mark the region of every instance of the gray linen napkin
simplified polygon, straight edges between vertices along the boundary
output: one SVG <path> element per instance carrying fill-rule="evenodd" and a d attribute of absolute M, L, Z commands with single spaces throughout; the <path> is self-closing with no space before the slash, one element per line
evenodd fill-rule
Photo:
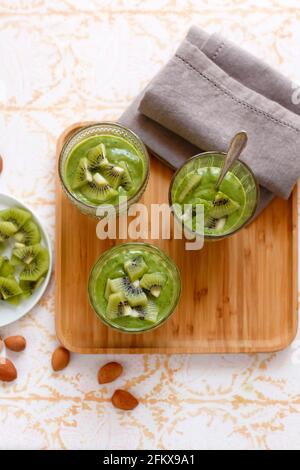
<path fill-rule="evenodd" d="M 293 87 L 290 81 L 263 62 L 216 34 L 210 36 L 199 28 L 193 26 L 175 55 L 120 118 L 119 122 L 135 130 L 154 153 L 173 168 L 178 168 L 186 159 L 202 150 L 216 150 L 225 151 L 230 140 L 236 131 L 244 129 L 249 133 L 249 144 L 242 158 L 253 170 L 262 188 L 260 211 L 272 198 L 272 192 L 287 199 L 300 173 L 300 106 L 292 102 Z"/>

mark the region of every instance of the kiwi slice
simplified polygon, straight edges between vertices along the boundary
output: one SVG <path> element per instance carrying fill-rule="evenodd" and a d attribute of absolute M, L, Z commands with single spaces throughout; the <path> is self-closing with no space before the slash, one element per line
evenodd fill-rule
<path fill-rule="evenodd" d="M 107 162 L 105 145 L 102 143 L 92 148 L 87 152 L 86 156 L 88 160 L 89 163 L 88 168 L 90 171 L 96 171 L 100 169 L 101 165 L 102 164 Z"/>
<path fill-rule="evenodd" d="M 148 300 L 146 295 L 140 287 L 133 285 L 128 277 L 119 278 L 111 280 L 110 284 L 111 288 L 114 293 L 123 293 L 131 306 L 134 307 L 138 305 L 147 305 Z"/>
<path fill-rule="evenodd" d="M 138 317 L 143 320 L 146 320 L 150 322 L 154 323 L 157 321 L 158 313 L 158 309 L 156 305 L 153 301 L 150 300 L 146 306 L 136 306 L 132 311 L 132 315 L 130 316 Z"/>
<path fill-rule="evenodd" d="M 0 218 L 4 221 L 10 222 L 14 224 L 16 226 L 17 230 L 21 228 L 27 221 L 31 219 L 31 214 L 27 211 L 22 209 L 16 208 L 11 208 L 0 212 Z"/>
<path fill-rule="evenodd" d="M 22 294 L 22 291 L 17 282 L 14 278 L 10 278 L 0 277 L 0 291 L 2 296 L 5 301 L 9 298 L 17 296 Z"/>
<path fill-rule="evenodd" d="M 139 279 L 148 271 L 148 267 L 144 260 L 142 256 L 138 256 L 134 258 L 134 259 L 126 261 L 124 264 L 124 268 L 130 279 L 132 283 L 133 282 Z"/>
<path fill-rule="evenodd" d="M 34 282 L 32 281 L 27 281 L 21 280 L 19 283 L 19 285 L 22 290 L 22 294 L 23 298 L 29 298 L 35 290 L 37 290 L 42 284 L 45 280 L 45 277 L 41 277 L 38 281 Z"/>
<path fill-rule="evenodd" d="M 123 292 L 116 292 L 118 293 L 114 293 L 109 296 L 108 303 L 106 311 L 108 318 L 113 319 L 117 318 L 121 316 L 127 316 L 131 314 L 131 310 L 132 310 Z"/>
<path fill-rule="evenodd" d="M 159 272 L 154 272 L 156 273 L 145 274 L 141 280 L 140 285 L 143 288 L 149 291 L 155 297 L 159 297 L 162 289 L 165 283 L 165 276 Z"/>
<path fill-rule="evenodd" d="M 105 293 L 104 295 L 106 300 L 108 300 L 110 295 L 111 295 L 112 291 L 111 286 L 111 279 L 108 279 L 106 283 Z"/>
<path fill-rule="evenodd" d="M 10 298 L 6 299 L 6 302 L 14 306 L 18 306 L 20 303 L 22 299 L 22 295 L 15 295 L 17 296 L 9 297 Z"/>
<path fill-rule="evenodd" d="M 239 204 L 231 199 L 223 193 L 219 191 L 217 194 L 213 203 L 213 207 L 209 210 L 209 216 L 210 216 L 217 219 L 222 218 L 231 214 L 237 210 L 240 206 Z"/>
<path fill-rule="evenodd" d="M 26 264 L 24 268 L 20 274 L 20 281 L 37 281 L 44 275 L 48 272 L 49 266 L 49 254 L 46 248 L 41 247 L 39 252 L 30 264 Z"/>
<path fill-rule="evenodd" d="M 13 235 L 17 232 L 17 228 L 15 224 L 9 221 L 0 221 L 0 242 L 3 242 Z"/>
<path fill-rule="evenodd" d="M 122 179 L 122 176 L 124 172 L 123 168 L 119 167 L 120 166 L 115 166 L 111 164 L 106 164 L 108 165 L 102 166 L 102 171 L 103 175 L 111 186 L 115 189 L 119 187 Z"/>
<path fill-rule="evenodd" d="M 38 243 L 37 245 L 29 246 L 24 246 L 17 248 L 14 249 L 12 253 L 15 260 L 15 258 L 16 258 L 25 264 L 30 264 L 43 249 Z"/>
<path fill-rule="evenodd" d="M 81 191 L 84 196 L 95 201 L 99 202 L 104 202 L 118 195 L 118 191 L 111 187 L 108 182 L 100 173 L 96 173 L 93 177 L 93 182 L 89 183 L 82 187 Z"/>
<path fill-rule="evenodd" d="M 89 162 L 87 158 L 82 158 L 80 161 L 75 174 L 72 187 L 74 189 L 78 189 L 88 182 L 92 182 L 93 178 L 92 174 L 89 169 Z"/>
<path fill-rule="evenodd" d="M 127 191 L 131 190 L 133 184 L 129 169 L 127 163 L 123 161 L 120 161 L 119 164 L 120 167 L 123 168 L 124 172 L 122 175 L 121 182 L 121 186 Z"/>
<path fill-rule="evenodd" d="M 21 228 L 14 236 L 15 239 L 18 243 L 26 245 L 33 245 L 38 244 L 41 240 L 41 236 L 40 231 L 36 223 L 30 220 L 24 224 Z"/>
<path fill-rule="evenodd" d="M 200 174 L 196 174 L 188 175 L 184 180 L 182 186 L 180 189 L 180 193 L 178 196 L 178 203 L 182 203 L 188 194 L 197 186 L 198 186 L 202 177 Z"/>
<path fill-rule="evenodd" d="M 4 257 L 5 258 L 1 257 L 0 264 L 0 277 L 5 277 L 5 278 L 13 275 L 15 271 L 15 266 L 10 262 L 8 258 Z"/>
<path fill-rule="evenodd" d="M 209 216 L 205 222 L 205 228 L 209 229 L 210 230 L 219 231 L 223 230 L 224 227 L 226 223 L 227 218 L 225 217 L 218 219 L 210 217 Z"/>

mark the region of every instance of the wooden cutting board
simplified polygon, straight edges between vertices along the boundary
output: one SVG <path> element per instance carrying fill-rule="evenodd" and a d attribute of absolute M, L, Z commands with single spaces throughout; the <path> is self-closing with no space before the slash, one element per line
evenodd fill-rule
<path fill-rule="evenodd" d="M 287 347 L 296 335 L 298 308 L 297 253 L 298 239 L 297 216 L 297 188 L 288 201 L 275 199 L 257 220 L 237 234 L 223 241 L 207 243 L 201 251 L 185 251 L 185 240 L 146 240 L 163 249 L 175 260 L 181 272 L 183 287 L 181 301 L 174 315 L 162 326 L 153 332 L 137 335 L 119 333 L 107 327 L 98 319 L 89 305 L 87 293 L 87 285 L 90 269 L 104 250 L 126 241 L 102 241 L 96 238 L 96 220 L 83 215 L 68 200 L 62 191 L 57 176 L 56 203 L 56 329 L 59 340 L 69 350 L 82 353 L 234 353 L 279 351 Z M 150 180 L 142 201 L 146 204 L 167 202 L 169 185 L 173 172 L 152 156 Z M 70 127 L 60 136 L 57 146 L 57 158 L 67 137 L 78 128 L 90 123 L 77 123 Z"/>

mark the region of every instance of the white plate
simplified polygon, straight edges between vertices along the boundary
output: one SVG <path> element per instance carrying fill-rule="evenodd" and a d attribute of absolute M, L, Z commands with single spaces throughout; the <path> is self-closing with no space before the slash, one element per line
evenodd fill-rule
<path fill-rule="evenodd" d="M 2 327 L 12 323 L 19 319 L 31 311 L 40 300 L 45 292 L 50 280 L 52 270 L 53 260 L 51 247 L 49 238 L 41 222 L 31 209 L 16 199 L 6 194 L 0 193 L 0 210 L 1 210 L 13 207 L 17 207 L 25 209 L 31 213 L 34 221 L 37 223 L 40 229 L 42 238 L 41 243 L 48 249 L 50 262 L 48 274 L 42 285 L 33 293 L 31 297 L 20 302 L 19 306 L 13 306 L 4 301 L 0 301 L 0 327 Z M 9 249 L 2 255 L 10 255 Z"/>

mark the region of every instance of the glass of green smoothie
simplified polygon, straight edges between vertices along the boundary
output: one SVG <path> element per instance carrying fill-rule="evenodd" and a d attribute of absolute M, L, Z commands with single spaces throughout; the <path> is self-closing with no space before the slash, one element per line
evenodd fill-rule
<path fill-rule="evenodd" d="M 149 158 L 147 150 L 139 137 L 130 130 L 118 124 L 110 123 L 98 123 L 79 129 L 68 139 L 62 149 L 59 160 L 59 174 L 63 189 L 68 197 L 79 209 L 84 214 L 98 217 L 97 210 L 100 206 L 103 210 L 107 206 L 113 206 L 117 214 L 139 200 L 146 188 L 149 176 Z M 124 198 L 128 201 L 124 206 Z"/>
<path fill-rule="evenodd" d="M 164 323 L 174 311 L 178 303 L 181 292 L 181 279 L 179 271 L 173 260 L 166 255 L 163 251 L 152 245 L 144 243 L 124 243 L 104 252 L 92 269 L 89 280 L 88 289 L 90 303 L 98 317 L 107 325 L 121 332 L 134 333 L 141 333 L 153 330 Z"/>
<path fill-rule="evenodd" d="M 216 184 L 224 163 L 226 153 L 206 152 L 195 156 L 188 160 L 174 175 L 169 190 L 169 202 L 176 219 L 185 225 L 190 231 L 203 236 L 207 240 L 218 240 L 229 236 L 240 230 L 253 216 L 259 200 L 259 187 L 251 170 L 246 164 L 238 160 L 231 167 L 217 191 Z M 204 212 L 204 233 L 198 233 L 196 223 L 196 205 L 202 205 Z"/>

